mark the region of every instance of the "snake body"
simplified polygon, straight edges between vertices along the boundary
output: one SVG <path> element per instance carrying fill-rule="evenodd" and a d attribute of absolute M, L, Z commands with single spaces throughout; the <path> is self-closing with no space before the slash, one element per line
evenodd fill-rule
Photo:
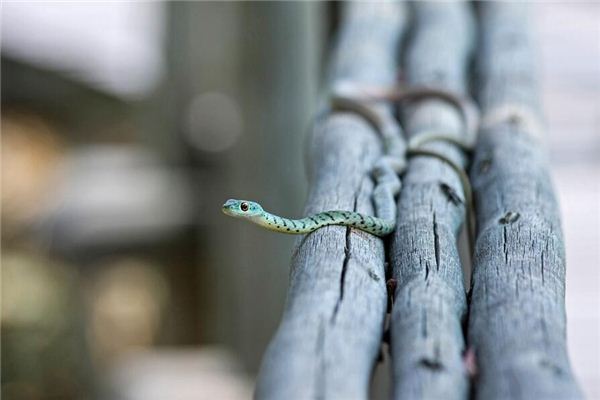
<path fill-rule="evenodd" d="M 246 219 L 267 229 L 278 232 L 290 234 L 304 234 L 312 232 L 322 227 L 330 225 L 340 225 L 352 227 L 381 237 L 386 236 L 394 230 L 395 226 L 395 222 L 350 211 L 328 211 L 319 213 L 300 219 L 290 219 L 278 216 L 265 211 L 258 203 L 251 201 L 230 199 L 222 206 L 222 211 L 229 216 Z"/>
<path fill-rule="evenodd" d="M 394 231 L 396 223 L 396 208 L 395 199 L 401 188 L 399 176 L 406 168 L 406 156 L 428 156 L 438 158 L 445 162 L 457 172 L 463 185 L 468 219 L 471 202 L 470 186 L 465 172 L 453 162 L 436 152 L 422 149 L 423 144 L 438 141 L 445 141 L 467 151 L 473 146 L 477 127 L 477 110 L 469 101 L 443 90 L 432 88 L 397 88 L 388 89 L 376 89 L 370 92 L 363 89 L 356 95 L 336 94 L 330 98 L 330 111 L 351 112 L 363 117 L 378 131 L 384 144 L 384 154 L 374 165 L 372 173 L 375 180 L 373 200 L 378 218 L 351 211 L 332 210 L 319 213 L 300 219 L 288 219 L 265 211 L 260 204 L 252 201 L 230 199 L 223 205 L 222 210 L 226 215 L 244 219 L 273 231 L 290 234 L 307 234 L 327 225 L 340 225 L 355 228 L 380 237 L 386 236 Z M 461 112 L 466 135 L 462 138 L 442 132 L 428 132 L 414 136 L 406 145 L 401 131 L 389 107 L 370 103 L 385 101 L 397 102 L 409 100 L 418 100 L 432 97 L 445 101 L 454 106 Z M 469 229 L 473 225 L 469 220 Z"/>

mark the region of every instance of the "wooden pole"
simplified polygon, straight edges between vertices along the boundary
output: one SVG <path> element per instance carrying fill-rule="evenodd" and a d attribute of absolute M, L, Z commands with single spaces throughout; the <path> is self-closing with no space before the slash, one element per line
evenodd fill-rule
<path fill-rule="evenodd" d="M 334 398 L 351 399 L 367 397 L 371 375 L 379 353 L 387 301 L 384 262 L 384 248 L 382 240 L 363 232 L 339 226 L 330 226 L 300 238 L 293 256 L 287 303 L 280 326 L 264 357 L 257 381 L 256 397 L 262 399 Z M 361 116 L 345 113 L 336 113 L 319 120 L 308 149 L 311 160 L 312 180 L 305 215 L 331 209 L 352 210 L 373 215 L 371 195 L 373 184 L 370 174 L 373 164 L 381 155 L 381 141 L 376 131 Z M 334 87 L 342 80 L 368 85 L 393 85 L 396 81 L 397 53 L 402 37 L 405 18 L 404 6 L 400 3 L 357 3 L 343 3 L 344 11 L 335 54 L 331 65 L 329 87 Z"/>
<path fill-rule="evenodd" d="M 537 74 L 533 64 L 535 55 L 525 8 L 519 3 L 504 2 L 494 3 L 480 3 L 481 41 L 478 56 L 478 94 L 483 113 L 482 126 L 471 172 L 477 212 L 478 231 L 474 259 L 471 306 L 468 327 L 468 338 L 475 351 L 479 373 L 476 380 L 476 397 L 482 399 L 576 399 L 582 397 L 571 371 L 566 348 L 564 296 L 565 286 L 565 255 L 558 208 L 549 175 L 545 149 L 541 144 L 538 105 Z"/>
<path fill-rule="evenodd" d="M 457 172 L 435 157 L 413 157 L 409 162 L 398 204 L 398 224 L 392 240 L 390 253 L 393 278 L 397 281 L 391 318 L 391 346 L 393 373 L 393 394 L 396 399 L 466 399 L 468 392 L 468 379 L 462 359 L 465 347 L 462 326 L 467 310 L 463 273 L 457 246 L 458 235 L 465 218 L 465 199 Z M 473 19 L 469 2 L 436 3 L 414 2 L 414 29 L 405 64 L 407 84 L 439 87 L 464 95 L 468 86 L 468 71 L 473 39 Z M 458 110 L 451 105 L 436 99 L 420 101 L 406 111 L 404 120 L 407 133 L 412 136 L 433 129 L 461 135 L 466 135 Z M 426 145 L 427 149 L 434 150 L 464 167 L 467 161 L 464 153 L 451 144 L 439 142 Z"/>

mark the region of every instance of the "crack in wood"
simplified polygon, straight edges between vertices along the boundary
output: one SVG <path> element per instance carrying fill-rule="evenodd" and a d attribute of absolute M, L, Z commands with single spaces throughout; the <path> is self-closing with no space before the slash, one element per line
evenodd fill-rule
<path fill-rule="evenodd" d="M 433 216 L 433 224 L 434 246 L 434 250 L 436 265 L 436 269 L 439 273 L 440 263 L 440 243 L 438 231 L 438 225 L 436 219 L 436 214 L 434 211 Z"/>
<path fill-rule="evenodd" d="M 341 271 L 340 278 L 340 285 L 339 296 L 336 302 L 332 315 L 331 320 L 331 324 L 335 324 L 335 322 L 339 309 L 344 297 L 344 286 L 346 274 L 350 258 L 350 242 L 351 228 L 347 226 L 346 231 L 346 240 L 344 248 L 344 258 Z"/>
<path fill-rule="evenodd" d="M 541 251 L 541 276 L 542 286 L 544 286 L 545 282 L 544 272 L 545 266 L 545 256 L 544 251 Z"/>
<path fill-rule="evenodd" d="M 508 243 L 507 234 L 507 228 L 505 225 L 503 228 L 503 250 L 505 262 L 508 266 L 508 248 L 507 241 Z"/>
<path fill-rule="evenodd" d="M 435 371 L 443 370 L 444 369 L 443 365 L 439 360 L 424 358 L 423 358 L 419 361 L 419 365 L 420 365 L 428 369 Z"/>
<path fill-rule="evenodd" d="M 352 229 L 349 227 L 347 227 L 345 236 L 344 257 L 340 278 L 340 287 L 339 296 L 336 302 L 332 315 L 331 320 L 331 324 L 335 324 L 336 319 L 339 309 L 344 297 L 344 287 L 346 274 L 348 267 L 351 255 L 351 235 Z M 357 211 L 357 205 L 359 194 L 357 191 L 354 198 L 353 211 Z"/>
<path fill-rule="evenodd" d="M 378 282 L 380 279 L 378 275 L 370 268 L 368 268 L 367 271 L 368 275 L 373 281 Z"/>
<path fill-rule="evenodd" d="M 457 206 L 463 203 L 463 200 L 459 197 L 454 189 L 447 184 L 443 182 L 440 182 L 439 186 L 441 191 L 443 192 L 448 199 L 453 205 Z"/>

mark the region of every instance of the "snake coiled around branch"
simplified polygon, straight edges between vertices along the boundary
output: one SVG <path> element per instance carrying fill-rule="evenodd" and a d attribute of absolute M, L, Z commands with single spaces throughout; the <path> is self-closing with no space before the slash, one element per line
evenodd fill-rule
<path fill-rule="evenodd" d="M 464 192 L 469 231 L 473 228 L 469 220 L 472 201 L 469 180 L 464 170 L 442 155 L 432 151 L 421 149 L 424 144 L 436 141 L 444 141 L 457 146 L 465 151 L 469 151 L 475 143 L 478 121 L 477 110 L 470 100 L 440 89 L 423 87 L 405 88 L 348 90 L 348 85 L 330 98 L 330 108 L 328 112 L 350 112 L 359 115 L 367 120 L 381 136 L 384 149 L 383 155 L 373 166 L 372 174 L 375 181 L 375 187 L 372 195 L 377 217 L 366 215 L 352 211 L 334 210 L 322 212 L 300 219 L 288 219 L 265 211 L 260 204 L 253 201 L 229 199 L 222 207 L 222 211 L 227 215 L 247 220 L 272 231 L 291 234 L 306 234 L 325 226 L 340 225 L 352 227 L 380 237 L 386 236 L 394 231 L 396 223 L 396 198 L 401 188 L 400 176 L 405 170 L 407 163 L 406 156 L 428 156 L 438 158 L 453 168 L 460 177 Z M 466 135 L 460 137 L 443 132 L 432 131 L 416 135 L 406 144 L 402 130 L 388 107 L 382 107 L 380 102 L 399 102 L 421 100 L 428 98 L 435 98 L 449 103 L 460 111 Z"/>

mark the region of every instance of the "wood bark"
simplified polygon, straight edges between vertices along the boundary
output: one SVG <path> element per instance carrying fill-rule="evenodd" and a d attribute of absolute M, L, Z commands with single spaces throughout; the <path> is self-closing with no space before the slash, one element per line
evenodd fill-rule
<path fill-rule="evenodd" d="M 256 397 L 262 399 L 303 399 L 307 398 L 352 399 L 367 398 L 371 374 L 379 354 L 387 301 L 384 261 L 384 248 L 382 240 L 363 232 L 340 226 L 330 226 L 301 237 L 292 258 L 289 292 L 281 324 L 264 357 L 257 381 Z M 352 210 L 373 215 L 371 196 L 373 186 L 370 171 L 375 160 L 381 156 L 382 149 L 381 140 L 370 124 L 358 115 L 336 112 L 319 120 L 308 148 L 312 173 L 311 189 L 305 211 L 306 215 L 331 209 Z M 397 70 L 397 53 L 402 39 L 405 17 L 404 6 L 400 3 L 352 3 L 343 3 L 344 11 L 335 54 L 331 64 L 329 86 L 334 87 L 341 81 L 370 85 L 391 85 L 395 83 Z"/>
<path fill-rule="evenodd" d="M 479 373 L 476 380 L 476 399 L 574 399 L 582 397 L 571 371 L 566 348 L 564 295 L 565 291 L 565 255 L 558 208 L 548 171 L 546 152 L 539 139 L 537 74 L 534 65 L 535 52 L 532 43 L 526 9 L 519 3 L 486 3 L 480 3 L 481 41 L 478 54 L 478 94 L 484 121 L 471 172 L 476 204 L 478 229 L 474 261 L 470 315 L 468 323 L 468 338 L 475 351 Z"/>
<path fill-rule="evenodd" d="M 415 157 L 410 159 L 398 203 L 398 224 L 392 240 L 390 256 L 396 287 L 391 318 L 391 348 L 393 372 L 393 394 L 396 399 L 465 399 L 468 394 L 468 378 L 462 359 L 465 343 L 462 328 L 467 308 L 462 266 L 457 247 L 457 239 L 465 218 L 465 200 L 458 174 L 440 159 L 428 157 Z M 468 67 L 472 51 L 473 33 L 473 18 L 469 2 L 438 3 L 414 2 L 414 27 L 405 64 L 407 84 L 438 87 L 464 95 L 468 87 Z M 450 134 L 465 135 L 458 110 L 448 103 L 433 98 L 421 101 L 408 108 L 403 119 L 408 135 L 424 133 L 432 129 Z M 467 159 L 464 153 L 451 144 L 439 142 L 426 145 L 427 149 L 434 150 L 452 160 L 458 165 L 466 167 Z"/>

